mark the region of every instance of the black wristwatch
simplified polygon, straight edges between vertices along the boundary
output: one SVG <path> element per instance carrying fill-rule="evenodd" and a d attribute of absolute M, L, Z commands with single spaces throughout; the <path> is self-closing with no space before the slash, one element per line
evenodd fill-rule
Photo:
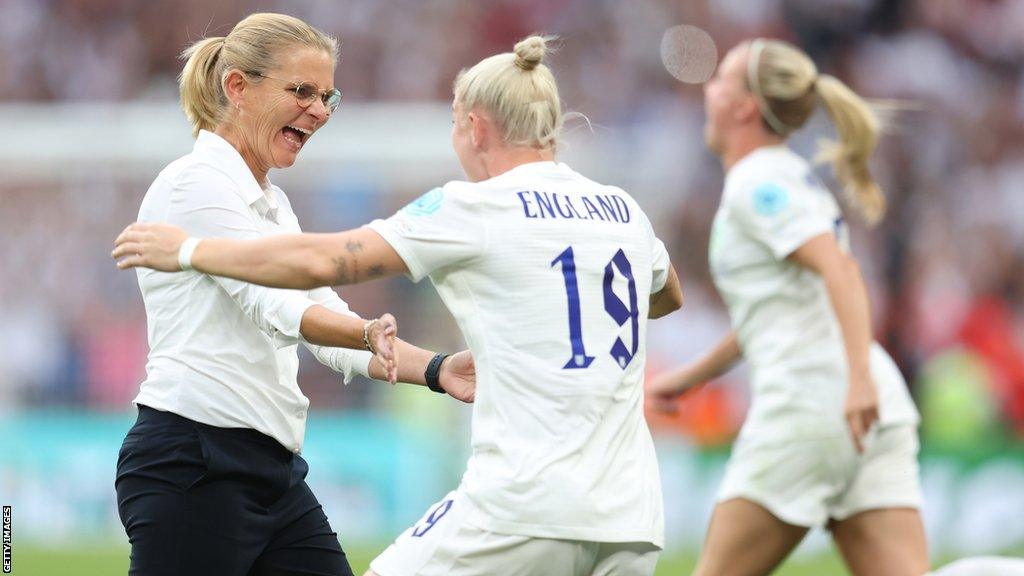
<path fill-rule="evenodd" d="M 426 386 L 431 390 L 438 393 L 447 394 L 446 390 L 440 386 L 439 379 L 439 374 L 443 361 L 451 354 L 436 354 L 429 363 L 424 373 L 424 377 L 426 382 Z"/>

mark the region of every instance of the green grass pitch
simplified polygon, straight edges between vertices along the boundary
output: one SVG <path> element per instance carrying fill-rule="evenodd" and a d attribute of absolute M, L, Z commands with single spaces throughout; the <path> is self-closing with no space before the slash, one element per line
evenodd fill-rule
<path fill-rule="evenodd" d="M 15 546 L 13 550 L 13 575 L 18 576 L 56 576 L 60 575 L 95 576 L 126 575 L 128 570 L 128 548 L 105 546 L 95 548 L 79 547 L 55 550 L 23 546 Z M 791 560 L 775 573 L 780 576 L 839 576 L 847 574 L 833 554 L 827 554 L 813 559 Z M 692 556 L 662 556 L 655 576 L 678 576 L 690 574 L 697 558 Z M 377 547 L 350 547 L 346 549 L 355 574 L 359 576 L 366 570 L 371 559 L 387 545 L 383 544 Z"/>

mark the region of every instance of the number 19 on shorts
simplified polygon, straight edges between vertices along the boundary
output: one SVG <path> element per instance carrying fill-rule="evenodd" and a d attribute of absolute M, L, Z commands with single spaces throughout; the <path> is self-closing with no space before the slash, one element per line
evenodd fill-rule
<path fill-rule="evenodd" d="M 639 321 L 639 314 L 635 279 L 632 273 L 632 267 L 623 250 L 619 249 L 607 263 L 604 270 L 603 283 L 604 309 L 619 328 L 627 322 L 631 322 L 631 346 L 627 347 L 621 337 L 617 337 L 609 353 L 622 370 L 631 362 L 638 349 Z M 583 342 L 580 297 L 580 289 L 577 278 L 575 256 L 571 245 L 551 261 L 551 268 L 560 264 L 567 296 L 569 332 L 571 355 L 562 369 L 583 369 L 589 367 L 596 357 L 588 355 Z M 629 302 L 628 307 L 613 290 L 613 283 L 617 273 L 627 280 Z"/>

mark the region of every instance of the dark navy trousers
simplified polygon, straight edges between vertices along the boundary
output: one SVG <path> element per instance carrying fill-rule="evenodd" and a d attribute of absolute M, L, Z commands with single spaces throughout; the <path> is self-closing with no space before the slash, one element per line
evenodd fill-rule
<path fill-rule="evenodd" d="M 218 428 L 140 405 L 138 420 L 126 437 L 119 454 L 115 484 L 119 514 L 131 544 L 130 575 L 147 576 L 248 576 L 281 575 L 352 576 L 351 568 L 320 504 L 305 482 L 308 464 L 272 438 L 251 429 Z"/>

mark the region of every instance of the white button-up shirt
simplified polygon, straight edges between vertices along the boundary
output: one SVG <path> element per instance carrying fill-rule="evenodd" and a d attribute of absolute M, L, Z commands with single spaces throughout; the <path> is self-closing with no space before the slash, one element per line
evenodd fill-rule
<path fill-rule="evenodd" d="M 302 316 L 309 307 L 318 303 L 336 312 L 354 315 L 332 289 L 321 288 L 309 291 L 273 289 L 191 271 L 169 274 L 141 268 L 136 270 L 147 313 L 149 348 L 146 378 L 134 402 L 214 426 L 232 428 L 251 428 L 274 438 L 291 451 L 299 453 L 303 445 L 308 401 L 297 385 L 297 344 L 302 341 L 322 363 L 343 374 L 346 384 L 354 374 L 367 375 L 370 352 L 315 346 L 301 340 L 299 330 Z M 167 165 L 147 191 L 139 213 L 139 221 L 161 221 L 178 225 L 195 237 L 253 238 L 301 231 L 286 195 L 274 184 L 262 189 L 236 149 L 218 135 L 202 130 L 191 153 Z"/>

